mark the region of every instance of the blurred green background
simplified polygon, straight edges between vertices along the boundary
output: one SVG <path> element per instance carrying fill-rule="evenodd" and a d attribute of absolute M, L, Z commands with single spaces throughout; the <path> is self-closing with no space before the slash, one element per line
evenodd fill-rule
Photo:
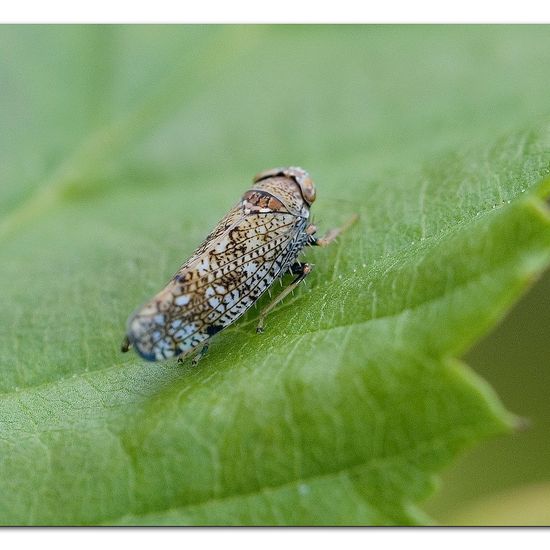
<path fill-rule="evenodd" d="M 550 525 L 550 410 L 548 396 L 550 385 L 550 349 L 548 333 L 550 325 L 550 273 L 547 272 L 495 330 L 476 345 L 465 357 L 466 361 L 491 384 L 507 407 L 526 419 L 526 428 L 510 437 L 505 437 L 483 443 L 458 460 L 442 477 L 439 490 L 430 500 L 425 508 L 442 523 L 483 525 L 492 524 Z"/>
<path fill-rule="evenodd" d="M 183 178 L 206 182 L 214 178 L 248 178 L 256 171 L 273 165 L 299 164 L 328 179 L 344 165 L 359 177 L 391 182 L 392 174 L 413 170 L 441 154 L 451 154 L 455 148 L 483 146 L 507 132 L 537 125 L 549 114 L 548 87 L 550 76 L 550 27 L 542 26 L 93 26 L 5 26 L 0 29 L 0 234 L 6 234 L 19 224 L 52 208 L 58 195 L 85 197 L 113 186 L 168 185 Z M 485 443 L 473 450 L 444 473 L 440 490 L 424 507 L 442 523 L 465 522 L 550 523 L 550 482 L 549 367 L 550 281 L 548 274 L 493 333 L 468 353 L 466 360 L 491 383 L 510 410 L 531 420 L 530 428 L 513 436 Z M 354 200 L 343 187 L 337 199 Z"/>

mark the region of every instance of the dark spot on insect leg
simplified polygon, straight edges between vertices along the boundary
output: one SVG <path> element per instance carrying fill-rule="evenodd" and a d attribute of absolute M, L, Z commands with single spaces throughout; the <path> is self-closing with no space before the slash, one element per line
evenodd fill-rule
<path fill-rule="evenodd" d="M 131 343 L 128 337 L 129 336 L 125 336 L 121 344 L 121 351 L 124 353 L 128 352 L 131 346 Z"/>
<path fill-rule="evenodd" d="M 178 365 L 179 364 L 183 364 L 185 360 L 184 356 L 179 356 L 177 360 Z"/>
<path fill-rule="evenodd" d="M 303 264 L 300 262 L 295 262 L 289 267 L 288 272 L 289 274 L 294 275 L 298 275 L 302 273 Z"/>
<path fill-rule="evenodd" d="M 298 286 L 307 276 L 311 271 L 314 265 L 306 263 L 293 264 L 292 269 L 293 273 L 297 274 L 296 278 L 268 305 L 260 313 L 256 330 L 257 333 L 264 333 L 264 323 L 266 317 L 272 309 Z"/>

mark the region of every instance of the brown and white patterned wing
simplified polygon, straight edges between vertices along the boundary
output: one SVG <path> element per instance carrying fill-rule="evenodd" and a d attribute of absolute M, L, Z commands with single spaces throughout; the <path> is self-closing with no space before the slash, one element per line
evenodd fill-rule
<path fill-rule="evenodd" d="M 280 208 L 273 210 L 266 208 L 247 209 L 247 203 L 244 199 L 223 218 L 215 229 L 175 275 L 165 288 L 141 308 L 129 319 L 127 332 L 129 340 L 143 357 L 150 360 L 162 359 L 188 352 L 239 318 L 271 285 L 274 281 L 288 270 L 305 244 L 307 237 L 305 229 L 308 220 Z"/>

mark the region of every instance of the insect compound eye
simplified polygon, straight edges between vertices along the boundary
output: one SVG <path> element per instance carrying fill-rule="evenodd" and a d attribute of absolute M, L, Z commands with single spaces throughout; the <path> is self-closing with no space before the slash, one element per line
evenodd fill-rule
<path fill-rule="evenodd" d="M 303 181 L 299 183 L 304 199 L 310 204 L 314 202 L 316 198 L 316 190 L 312 180 L 308 177 Z"/>
<path fill-rule="evenodd" d="M 301 168 L 297 167 L 291 167 L 287 169 L 286 174 L 287 175 L 295 180 L 299 186 L 303 197 L 306 202 L 311 205 L 315 201 L 316 195 L 316 190 L 313 181 L 307 172 Z"/>

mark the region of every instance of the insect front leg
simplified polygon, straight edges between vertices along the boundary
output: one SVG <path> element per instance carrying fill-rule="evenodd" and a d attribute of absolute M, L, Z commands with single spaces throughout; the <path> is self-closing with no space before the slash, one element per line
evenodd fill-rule
<path fill-rule="evenodd" d="M 331 229 L 322 237 L 320 238 L 315 237 L 315 233 L 317 228 L 312 224 L 305 230 L 309 233 L 308 245 L 313 246 L 327 246 L 332 243 L 335 239 L 352 226 L 359 218 L 358 214 L 354 214 L 345 224 L 340 227 Z"/>
<path fill-rule="evenodd" d="M 291 272 L 297 275 L 295 279 L 270 303 L 260 312 L 256 332 L 260 333 L 264 332 L 264 325 L 265 319 L 271 310 L 289 294 L 302 282 L 311 271 L 313 267 L 312 264 L 304 263 L 296 263 L 291 268 Z"/>

